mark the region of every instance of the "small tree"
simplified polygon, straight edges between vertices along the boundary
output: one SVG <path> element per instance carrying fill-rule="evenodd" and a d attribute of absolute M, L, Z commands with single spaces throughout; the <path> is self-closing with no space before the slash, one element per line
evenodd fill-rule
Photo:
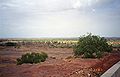
<path fill-rule="evenodd" d="M 77 44 L 77 45 L 74 46 L 74 55 L 77 56 L 83 55 L 85 58 L 100 58 L 104 52 L 111 52 L 112 51 L 112 47 L 108 45 L 107 40 L 103 37 L 98 36 L 94 35 L 92 35 L 91 33 L 86 36 L 85 35 L 79 38 L 79 40 Z"/>

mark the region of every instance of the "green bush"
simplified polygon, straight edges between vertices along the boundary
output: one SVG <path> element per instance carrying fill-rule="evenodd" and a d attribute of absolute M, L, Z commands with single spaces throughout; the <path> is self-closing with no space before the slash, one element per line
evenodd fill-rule
<path fill-rule="evenodd" d="M 22 57 L 17 59 L 17 65 L 20 65 L 24 63 L 32 63 L 30 64 L 43 62 L 47 59 L 45 58 L 48 58 L 48 55 L 46 53 L 42 52 L 40 53 L 27 53 L 23 55 L 22 56 Z"/>
<path fill-rule="evenodd" d="M 94 35 L 92 35 L 91 33 L 86 36 L 85 35 L 79 38 L 79 40 L 77 44 L 77 45 L 74 46 L 74 55 L 77 56 L 83 55 L 85 58 L 99 58 L 103 56 L 101 55 L 105 52 L 111 52 L 112 50 L 112 46 L 109 46 L 106 39 L 103 37 L 98 36 Z"/>
<path fill-rule="evenodd" d="M 5 46 L 17 46 L 17 43 L 13 42 L 7 42 L 6 41 Z"/>
<path fill-rule="evenodd" d="M 48 58 L 48 56 L 45 52 L 41 52 L 41 57 L 42 55 L 41 59 L 42 57 L 41 62 L 43 62 L 47 59 L 45 58 Z"/>

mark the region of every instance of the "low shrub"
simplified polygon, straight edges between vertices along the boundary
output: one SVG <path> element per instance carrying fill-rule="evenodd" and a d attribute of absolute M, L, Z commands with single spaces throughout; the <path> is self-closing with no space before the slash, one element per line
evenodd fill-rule
<path fill-rule="evenodd" d="M 43 62 L 47 59 L 45 58 L 48 58 L 48 55 L 47 54 L 43 52 L 39 53 L 33 53 L 35 52 L 31 53 L 27 53 L 23 55 L 22 56 L 22 57 L 17 59 L 17 65 L 20 65 L 24 63 L 32 63 L 30 64 Z"/>
<path fill-rule="evenodd" d="M 19 45 L 15 42 L 0 42 L 0 46 L 17 46 Z"/>
<path fill-rule="evenodd" d="M 41 56 L 42 56 L 41 62 L 43 62 L 47 59 L 45 58 L 48 58 L 48 56 L 45 52 L 41 52 Z"/>
<path fill-rule="evenodd" d="M 17 46 L 17 43 L 13 42 L 9 42 L 5 43 L 5 46 Z"/>

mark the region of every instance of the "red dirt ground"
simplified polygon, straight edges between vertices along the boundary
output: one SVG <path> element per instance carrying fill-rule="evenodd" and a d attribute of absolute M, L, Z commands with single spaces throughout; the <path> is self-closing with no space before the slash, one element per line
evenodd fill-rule
<path fill-rule="evenodd" d="M 98 77 L 96 76 L 104 72 L 114 64 L 119 61 L 120 61 L 120 52 L 118 51 L 114 51 L 114 52 L 110 54 L 106 54 L 103 58 L 99 59 L 92 59 L 72 58 L 67 59 L 67 57 L 73 56 L 72 55 L 72 51 L 74 51 L 70 48 L 56 48 L 38 47 L 22 47 L 18 49 L 17 48 L 9 47 L 1 47 L 0 50 L 0 77 Z M 43 63 L 35 64 L 30 64 L 16 65 L 16 58 L 20 57 L 23 54 L 27 52 L 41 52 L 39 51 L 43 51 L 47 53 L 48 53 L 49 58 L 44 62 Z M 55 59 L 53 58 L 51 57 L 55 57 Z"/>

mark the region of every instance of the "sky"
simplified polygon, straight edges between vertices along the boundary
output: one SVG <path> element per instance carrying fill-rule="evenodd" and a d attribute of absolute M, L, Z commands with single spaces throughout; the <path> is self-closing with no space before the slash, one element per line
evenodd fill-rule
<path fill-rule="evenodd" d="M 87 33 L 91 33 L 105 37 L 120 37 L 120 0 L 0 0 L 0 38 L 31 38 L 50 37 L 78 37 Z"/>

